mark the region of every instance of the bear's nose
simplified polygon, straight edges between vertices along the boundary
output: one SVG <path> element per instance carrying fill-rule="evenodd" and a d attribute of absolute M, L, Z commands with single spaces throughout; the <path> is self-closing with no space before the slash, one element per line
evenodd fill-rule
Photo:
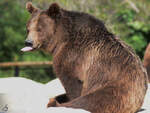
<path fill-rule="evenodd" d="M 33 41 L 29 40 L 25 40 L 25 46 L 29 46 L 32 47 L 33 45 Z"/>

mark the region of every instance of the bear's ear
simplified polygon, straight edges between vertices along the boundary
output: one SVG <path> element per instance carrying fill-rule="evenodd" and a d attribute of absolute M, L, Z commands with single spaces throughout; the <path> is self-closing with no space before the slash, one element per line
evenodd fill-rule
<path fill-rule="evenodd" d="M 59 14 L 60 16 L 60 8 L 58 4 L 56 3 L 52 3 L 49 7 L 48 11 L 47 9 L 47 14 L 52 18 L 56 18 Z"/>
<path fill-rule="evenodd" d="M 26 9 L 31 13 L 32 13 L 38 10 L 38 9 L 33 6 L 31 2 L 27 2 L 26 5 Z"/>

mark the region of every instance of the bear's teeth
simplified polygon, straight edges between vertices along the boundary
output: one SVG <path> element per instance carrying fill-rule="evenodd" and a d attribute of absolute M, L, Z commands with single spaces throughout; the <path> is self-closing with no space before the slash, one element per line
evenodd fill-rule
<path fill-rule="evenodd" d="M 30 51 L 34 48 L 31 47 L 25 47 L 20 50 L 24 52 Z"/>

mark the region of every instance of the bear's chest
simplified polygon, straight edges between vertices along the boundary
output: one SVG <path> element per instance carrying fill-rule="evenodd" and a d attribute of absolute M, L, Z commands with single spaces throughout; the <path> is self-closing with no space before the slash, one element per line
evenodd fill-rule
<path fill-rule="evenodd" d="M 73 55 L 69 54 L 71 55 L 59 56 L 57 59 L 53 60 L 53 67 L 57 77 L 68 76 L 79 80 L 83 80 L 84 71 L 83 68 L 83 62 L 84 58 L 83 60 L 82 56 L 78 55 Z"/>

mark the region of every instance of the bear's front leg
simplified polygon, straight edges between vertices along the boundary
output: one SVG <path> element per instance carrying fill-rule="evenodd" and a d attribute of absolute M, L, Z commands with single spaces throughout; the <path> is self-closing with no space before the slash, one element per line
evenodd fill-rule
<path fill-rule="evenodd" d="M 56 96 L 55 98 L 51 98 L 48 103 L 47 106 L 48 107 L 55 107 L 60 106 L 60 104 L 67 102 L 69 102 L 69 99 L 66 94 L 61 94 L 63 95 Z"/>
<path fill-rule="evenodd" d="M 55 107 L 59 105 L 59 104 L 55 98 L 51 98 L 50 100 L 49 98 L 49 101 L 47 105 L 47 107 Z"/>

